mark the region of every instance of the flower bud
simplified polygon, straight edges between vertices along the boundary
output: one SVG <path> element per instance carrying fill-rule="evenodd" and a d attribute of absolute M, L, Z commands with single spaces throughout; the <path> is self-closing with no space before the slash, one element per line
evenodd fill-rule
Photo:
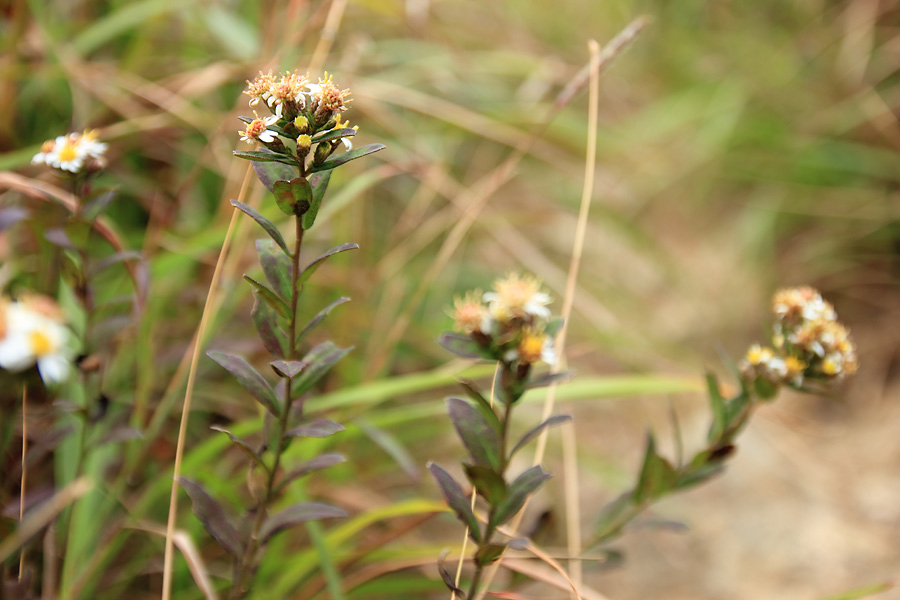
<path fill-rule="evenodd" d="M 301 157 L 305 157 L 309 153 L 311 145 L 311 137 L 307 134 L 303 134 L 297 137 L 297 154 Z"/>
<path fill-rule="evenodd" d="M 314 156 L 314 164 L 318 165 L 322 163 L 329 157 L 333 150 L 333 147 L 328 143 L 319 143 L 316 148 Z"/>
<path fill-rule="evenodd" d="M 299 134 L 306 134 L 309 130 L 309 121 L 305 115 L 299 115 L 293 120 L 293 124 Z"/>

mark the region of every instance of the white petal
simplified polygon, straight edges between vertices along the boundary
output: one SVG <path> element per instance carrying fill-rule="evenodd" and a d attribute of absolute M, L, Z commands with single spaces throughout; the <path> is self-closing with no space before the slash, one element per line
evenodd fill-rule
<path fill-rule="evenodd" d="M 48 383 L 54 383 L 63 381 L 67 376 L 69 372 L 69 362 L 63 355 L 58 354 L 51 354 L 38 358 L 37 363 L 40 374 L 43 380 Z"/>
<path fill-rule="evenodd" d="M 342 138 L 341 139 L 341 140 L 348 151 L 353 149 L 352 148 L 352 143 L 350 139 L 346 137 Z"/>
<path fill-rule="evenodd" d="M 24 370 L 33 365 L 35 361 L 35 357 L 28 340 L 27 336 L 23 334 L 8 332 L 6 337 L 0 343 L 0 367 L 11 372 L 16 372 Z"/>

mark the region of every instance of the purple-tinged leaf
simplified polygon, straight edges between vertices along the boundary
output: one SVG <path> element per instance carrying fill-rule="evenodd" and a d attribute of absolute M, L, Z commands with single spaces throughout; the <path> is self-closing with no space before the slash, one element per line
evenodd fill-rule
<path fill-rule="evenodd" d="M 470 501 L 466 496 L 461 487 L 447 471 L 430 461 L 427 466 L 435 479 L 447 503 L 464 525 L 468 527 L 470 535 L 474 541 L 480 544 L 482 540 L 479 524 L 471 508 Z"/>
<path fill-rule="evenodd" d="M 313 226 L 330 180 L 331 175 L 331 171 L 326 171 L 313 174 L 309 179 L 312 190 L 312 199 L 308 211 L 301 217 L 301 224 L 304 229 L 309 229 Z"/>
<path fill-rule="evenodd" d="M 276 311 L 282 317 L 289 319 L 290 309 L 284 300 L 283 300 L 272 290 L 260 282 L 247 275 L 243 275 L 244 279 L 250 283 L 254 287 L 260 298 Z"/>
<path fill-rule="evenodd" d="M 294 397 L 299 397 L 309 390 L 340 360 L 354 348 L 339 348 L 330 341 L 326 341 L 316 346 L 301 359 L 309 365 L 298 378 L 292 380 L 293 385 L 292 390 Z"/>
<path fill-rule="evenodd" d="M 223 506 L 211 497 L 199 484 L 184 477 L 179 477 L 178 480 L 181 486 L 185 489 L 192 501 L 194 513 L 204 526 L 207 531 L 222 547 L 236 558 L 240 558 L 243 553 L 243 546 L 237 530 L 230 520 Z"/>
<path fill-rule="evenodd" d="M 345 462 L 345 457 L 337 453 L 325 453 L 314 458 L 308 461 L 304 462 L 290 470 L 281 480 L 278 485 L 278 490 L 282 489 L 292 482 L 308 475 L 316 471 L 320 470 Z"/>
<path fill-rule="evenodd" d="M 380 143 L 373 143 L 356 148 L 344 153 L 330 157 L 320 164 L 313 166 L 311 170 L 315 172 L 331 170 L 348 162 L 384 149 L 386 146 Z"/>
<path fill-rule="evenodd" d="M 254 292 L 254 306 L 251 313 L 251 318 L 261 340 L 266 350 L 275 356 L 282 357 L 286 356 L 287 337 L 278 326 L 276 312 L 264 301 L 263 301 L 258 293 Z"/>
<path fill-rule="evenodd" d="M 454 333 L 444 333 L 437 340 L 440 345 L 447 350 L 457 356 L 468 359 L 480 359 L 484 358 L 489 359 L 493 358 L 488 350 L 483 348 L 475 341 L 465 335 Z"/>
<path fill-rule="evenodd" d="M 523 507 L 528 497 L 538 489 L 546 479 L 552 477 L 539 466 L 534 466 L 524 472 L 509 485 L 507 497 L 496 509 L 491 518 L 491 525 L 496 527 L 505 523 L 515 516 Z"/>
<path fill-rule="evenodd" d="M 81 214 L 82 218 L 88 221 L 92 221 L 98 217 L 109 205 L 116 197 L 118 190 L 110 190 L 100 194 L 89 201 L 84 205 Z"/>
<path fill-rule="evenodd" d="M 525 434 L 512 450 L 509 456 L 513 455 L 525 445 L 534 439 L 546 428 L 553 427 L 572 420 L 572 417 L 568 415 L 557 415 L 547 419 L 547 420 L 535 427 Z"/>
<path fill-rule="evenodd" d="M 351 300 L 347 297 L 340 297 L 316 314 L 297 335 L 296 343 L 299 344 L 306 336 L 310 332 L 326 318 L 334 308 Z"/>
<path fill-rule="evenodd" d="M 236 208 L 255 220 L 278 245 L 285 253 L 290 256 L 290 251 L 282 235 L 275 225 L 266 217 L 252 207 L 242 202 L 232 199 L 231 204 Z"/>
<path fill-rule="evenodd" d="M 140 251 L 130 250 L 132 251 L 124 251 L 113 254 L 93 264 L 89 270 L 89 277 L 92 277 L 110 267 L 114 265 L 128 261 L 140 261 L 144 257 Z"/>
<path fill-rule="evenodd" d="M 286 432 L 284 438 L 307 437 L 325 438 L 345 430 L 344 426 L 334 421 L 322 418 L 324 419 L 317 419 L 303 425 L 294 428 Z"/>
<path fill-rule="evenodd" d="M 224 368 L 264 407 L 276 418 L 280 415 L 279 405 L 273 390 L 267 381 L 242 357 L 219 351 L 210 351 L 206 354 Z"/>
<path fill-rule="evenodd" d="M 11 227 L 20 221 L 23 221 L 31 215 L 28 210 L 19 206 L 8 206 L 0 209 L 0 231 L 3 231 Z"/>
<path fill-rule="evenodd" d="M 302 361 L 293 361 L 278 360 L 268 363 L 278 375 L 283 378 L 290 379 L 294 378 L 308 366 L 308 364 Z"/>
<path fill-rule="evenodd" d="M 241 449 L 246 455 L 265 471 L 268 472 L 269 470 L 267 466 L 262 459 L 258 452 L 245 441 L 235 436 L 228 430 L 223 427 L 217 425 L 213 425 L 209 428 L 218 432 L 225 433 L 235 445 Z"/>
<path fill-rule="evenodd" d="M 265 186 L 269 191 L 274 192 L 274 183 L 278 181 L 284 181 L 289 180 L 297 176 L 297 167 L 279 162 L 269 162 L 253 161 L 252 166 L 258 178 Z"/>
<path fill-rule="evenodd" d="M 233 155 L 237 157 L 242 158 L 256 162 L 274 162 L 281 163 L 292 166 L 299 166 L 295 158 L 289 155 L 266 151 L 233 151 Z"/>
<path fill-rule="evenodd" d="M 546 373 L 544 374 L 529 380 L 525 386 L 525 389 L 534 389 L 566 382 L 573 376 L 573 371 L 563 371 L 565 372 L 553 373 Z"/>
<path fill-rule="evenodd" d="M 499 435 L 502 429 L 500 421 L 491 404 L 479 391 L 473 381 L 466 379 L 460 379 L 459 382 L 463 387 L 468 395 L 473 401 L 476 407 L 485 419 L 497 433 Z"/>
<path fill-rule="evenodd" d="M 296 177 L 287 181 L 276 181 L 273 185 L 273 192 L 279 209 L 286 215 L 298 217 L 309 211 L 313 193 L 310 183 L 306 178 L 300 177 Z"/>
<path fill-rule="evenodd" d="M 75 245 L 70 239 L 67 233 L 63 229 L 55 228 L 46 231 L 44 236 L 48 241 L 57 246 L 64 249 L 72 250 L 77 249 Z"/>
<path fill-rule="evenodd" d="M 465 600 L 466 594 L 462 589 L 457 586 L 455 579 L 446 568 L 445 563 L 449 550 L 443 550 L 440 556 L 437 564 L 440 575 L 444 583 L 447 587 L 454 595 L 462 600 Z"/>
<path fill-rule="evenodd" d="M 497 432 L 475 407 L 467 401 L 459 398 L 451 397 L 446 400 L 450 418 L 464 445 L 475 463 L 499 471 L 501 462 L 501 445 L 500 438 Z"/>
<path fill-rule="evenodd" d="M 347 516 L 346 510 L 323 503 L 303 502 L 292 506 L 266 519 L 260 531 L 260 540 L 265 544 L 270 538 L 281 531 L 308 521 L 315 521 L 330 518 L 342 518 Z"/>
<path fill-rule="evenodd" d="M 290 302 L 292 295 L 292 275 L 293 265 L 289 257 L 275 248 L 276 244 L 272 240 L 258 239 L 256 243 L 257 253 L 266 278 L 274 291 L 286 302 Z"/>
<path fill-rule="evenodd" d="M 507 544 L 509 548 L 519 551 L 523 551 L 527 550 L 530 544 L 529 539 L 525 537 L 511 539 Z"/>
<path fill-rule="evenodd" d="M 322 265 L 325 260 L 334 255 L 343 252 L 360 248 L 357 243 L 343 243 L 327 251 L 307 265 L 306 267 L 302 269 L 298 280 L 298 285 L 303 285 L 315 271 L 317 269 Z"/>

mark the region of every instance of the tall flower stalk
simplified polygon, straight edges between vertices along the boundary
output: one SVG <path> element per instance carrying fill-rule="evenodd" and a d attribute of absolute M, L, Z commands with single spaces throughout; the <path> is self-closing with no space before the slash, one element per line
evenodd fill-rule
<path fill-rule="evenodd" d="M 371 144 L 353 150 L 351 140 L 359 128 L 349 126 L 342 116 L 349 103 L 349 90 L 339 88 L 327 73 L 315 83 L 296 73 L 285 73 L 277 77 L 268 72 L 246 83 L 251 107 L 266 107 L 269 116 L 240 117 L 246 126 L 241 132 L 241 140 L 258 147 L 253 150 L 233 152 L 236 156 L 250 160 L 261 182 L 273 193 L 278 208 L 291 219 L 293 242 L 289 245 L 275 224 L 254 208 L 235 200 L 231 204 L 256 221 L 269 236 L 255 243 L 265 280 L 244 276 L 253 288 L 255 303 L 251 316 L 264 347 L 275 358 L 268 363 L 280 381 L 274 386 L 243 358 L 226 352 L 212 351 L 207 354 L 235 378 L 265 410 L 263 442 L 255 444 L 238 438 L 226 429 L 215 426 L 250 458 L 250 469 L 262 472 L 262 487 L 249 489 L 254 502 L 248 509 L 248 527 L 235 527 L 227 511 L 196 482 L 183 478 L 179 480 L 193 500 L 194 510 L 212 536 L 233 556 L 233 583 L 229 597 L 235 599 L 246 597 L 269 540 L 280 531 L 308 521 L 345 516 L 343 509 L 317 502 L 303 502 L 274 513 L 275 507 L 287 485 L 312 472 L 341 462 L 344 457 L 330 452 L 286 469 L 284 453 L 296 437 L 327 437 L 344 429 L 341 425 L 328 419 L 305 420 L 303 408 L 305 399 L 318 381 L 352 348 L 341 348 L 327 340 L 304 352 L 306 336 L 336 307 L 350 299 L 341 296 L 306 321 L 299 314 L 304 287 L 313 273 L 327 259 L 339 253 L 358 248 L 357 243 L 342 243 L 305 264 L 301 256 L 305 234 L 314 224 L 334 168 L 383 148 L 383 144 Z"/>
<path fill-rule="evenodd" d="M 461 382 L 468 398 L 451 397 L 446 400 L 449 416 L 469 455 L 468 461 L 461 464 L 466 477 L 484 503 L 487 518 L 480 520 L 461 486 L 446 470 L 432 463 L 429 468 L 450 507 L 467 529 L 468 535 L 477 547 L 473 557 L 475 568 L 466 593 L 462 590 L 440 560 L 439 570 L 444 581 L 454 594 L 461 597 L 475 598 L 481 587 L 485 569 L 500 558 L 508 546 L 516 546 L 516 541 L 501 538 L 498 529 L 515 517 L 527 500 L 551 475 L 535 465 L 512 479 L 508 473 L 513 456 L 544 429 L 570 420 L 569 416 L 554 416 L 536 426 L 513 445 L 510 440 L 513 409 L 528 389 L 543 386 L 567 376 L 561 373 L 535 376 L 533 366 L 541 362 L 553 364 L 556 358 L 552 341 L 562 323 L 560 319 L 551 320 L 549 295 L 541 291 L 540 283 L 534 278 L 512 274 L 495 282 L 494 289 L 484 294 L 476 290 L 455 301 L 454 312 L 456 333 L 444 334 L 439 341 L 445 348 L 462 357 L 486 359 L 498 363 L 494 389 L 496 398 L 486 398 L 470 380 Z"/>

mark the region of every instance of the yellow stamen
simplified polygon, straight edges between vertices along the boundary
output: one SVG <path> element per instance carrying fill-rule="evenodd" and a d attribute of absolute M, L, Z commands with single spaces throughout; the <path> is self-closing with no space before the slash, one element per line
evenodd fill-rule
<path fill-rule="evenodd" d="M 33 331 L 30 336 L 30 340 L 34 354 L 38 356 L 43 356 L 52 352 L 53 350 L 53 345 L 48 336 L 39 331 Z"/>

